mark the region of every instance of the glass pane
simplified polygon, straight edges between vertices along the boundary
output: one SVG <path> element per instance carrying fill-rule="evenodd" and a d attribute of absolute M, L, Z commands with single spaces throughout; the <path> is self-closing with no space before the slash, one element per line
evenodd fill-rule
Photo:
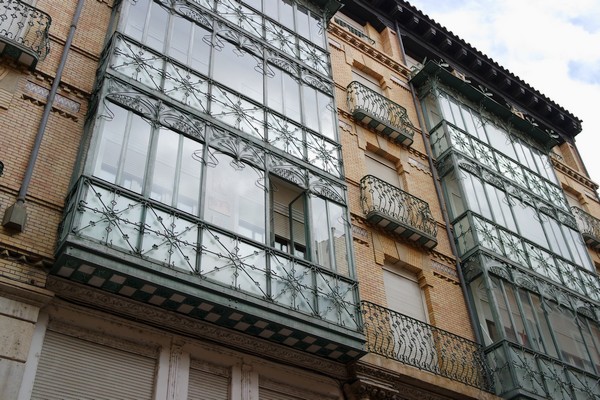
<path fill-rule="evenodd" d="M 511 139 L 505 131 L 496 126 L 492 123 L 489 122 L 485 124 L 485 128 L 490 145 L 495 149 L 515 160 L 517 159 L 516 154 L 513 148 Z"/>
<path fill-rule="evenodd" d="M 466 131 L 466 127 L 462 118 L 459 105 L 452 99 L 451 99 L 449 103 L 450 103 L 450 107 L 453 115 L 454 123 L 456 126 Z"/>
<path fill-rule="evenodd" d="M 537 324 L 538 341 L 540 349 L 545 350 L 546 354 L 557 357 L 556 347 L 551 335 L 547 317 L 542 306 L 542 303 L 539 296 L 529 292 L 529 297 L 531 300 L 531 310 L 535 313 Z"/>
<path fill-rule="evenodd" d="M 206 75 L 208 74 L 209 61 L 211 48 L 204 39 L 209 37 L 212 33 L 201 27 L 196 25 L 193 29 L 193 41 L 190 56 L 190 65 L 193 69 Z"/>
<path fill-rule="evenodd" d="M 514 323 L 516 331 L 518 343 L 528 347 L 532 347 L 530 339 L 525 329 L 522 316 L 519 308 L 515 294 L 515 290 L 513 286 L 509 284 L 503 282 L 506 293 L 510 310 Z"/>
<path fill-rule="evenodd" d="M 505 338 L 513 342 L 518 343 L 517 336 L 510 317 L 510 311 L 506 303 L 502 288 L 499 279 L 491 277 L 493 286 L 492 288 L 500 316 L 501 320 L 502 327 L 501 328 L 504 332 Z"/>
<path fill-rule="evenodd" d="M 179 149 L 179 134 L 161 127 L 157 141 L 156 152 L 150 191 L 150 197 L 171 206 L 173 202 L 173 191 L 174 187 Z"/>
<path fill-rule="evenodd" d="M 122 162 L 122 172 L 118 184 L 140 194 L 143 188 L 144 177 L 146 170 L 147 159 L 151 128 L 150 124 L 141 117 L 132 113 L 130 129 L 127 141 L 124 145 L 124 156 Z"/>
<path fill-rule="evenodd" d="M 557 221 L 547 216 L 544 220 L 544 227 L 550 243 L 550 249 L 556 253 L 570 260 L 570 256 L 567 245 L 564 238 L 559 225 Z"/>
<path fill-rule="evenodd" d="M 315 257 L 315 262 L 327 268 L 332 268 L 331 259 L 331 252 L 329 240 L 330 228 L 325 221 L 328 221 L 326 200 L 318 197 L 314 196 L 310 198 L 311 203 L 312 239 Z"/>
<path fill-rule="evenodd" d="M 231 126 L 244 132 L 264 140 L 265 133 L 264 120 L 264 108 L 242 98 L 237 94 L 226 90 L 219 87 L 213 86 L 213 93 L 211 107 L 211 113 L 214 117 Z"/>
<path fill-rule="evenodd" d="M 301 121 L 300 116 L 300 86 L 296 80 L 286 72 L 271 65 L 270 66 L 271 70 L 274 74 L 267 79 L 268 90 L 267 93 L 267 106 L 296 121 Z"/>
<path fill-rule="evenodd" d="M 304 148 L 303 133 L 300 127 L 282 118 L 278 117 L 273 114 L 268 114 L 268 135 L 269 143 L 291 155 L 300 159 L 304 159 Z"/>
<path fill-rule="evenodd" d="M 444 119 L 454 124 L 454 118 L 452 114 L 452 112 L 450 108 L 450 104 L 448 98 L 444 96 L 439 96 L 438 99 L 442 113 Z"/>
<path fill-rule="evenodd" d="M 136 2 L 130 2 L 127 16 L 126 21 L 126 25 L 124 30 L 125 34 L 135 39 L 140 42 L 142 41 L 148 10 L 151 0 L 140 0 Z"/>
<path fill-rule="evenodd" d="M 253 35 L 260 37 L 262 36 L 262 18 L 253 11 L 246 7 L 242 6 L 237 2 L 230 0 L 221 0 L 217 2 L 217 13 L 223 18 L 231 22 L 240 28 Z"/>
<path fill-rule="evenodd" d="M 576 231 L 564 225 L 561 225 L 563 231 L 567 239 L 567 243 L 571 250 L 572 257 L 571 258 L 575 263 L 594 273 L 595 269 L 591 262 L 587 249 L 580 234 Z"/>
<path fill-rule="evenodd" d="M 128 111 L 109 102 L 108 108 L 112 114 L 112 118 L 102 121 L 97 151 L 96 164 L 93 171 L 93 175 L 115 184 L 119 166 L 119 161 L 121 154 L 127 121 Z"/>
<path fill-rule="evenodd" d="M 591 364 L 585 348 L 579 327 L 577 325 L 575 317 L 571 311 L 565 308 L 552 303 L 549 312 L 550 322 L 552 327 L 560 349 L 560 355 L 562 360 L 580 368 L 591 371 Z"/>
<path fill-rule="evenodd" d="M 188 64 L 188 54 L 190 54 L 189 48 L 192 35 L 192 23 L 186 19 L 180 17 L 176 17 L 172 26 L 171 37 L 170 35 L 168 55 L 186 65 Z"/>
<path fill-rule="evenodd" d="M 309 17 L 310 11 L 302 6 L 298 6 L 296 14 L 296 32 L 305 38 L 310 39 L 310 30 Z"/>
<path fill-rule="evenodd" d="M 204 207 L 205 220 L 218 226 L 235 232 L 257 241 L 264 242 L 265 226 L 264 228 L 265 214 L 263 173 L 226 155 L 217 153 L 213 155 L 217 161 L 217 165 L 206 168 L 207 179 L 206 190 L 206 203 Z"/>
<path fill-rule="evenodd" d="M 525 203 L 516 201 L 516 203 L 512 208 L 514 212 L 516 221 L 517 221 L 520 233 L 524 237 L 548 249 L 549 248 L 541 222 L 535 209 Z"/>
<path fill-rule="evenodd" d="M 263 101 L 263 84 L 262 61 L 261 59 L 243 49 L 238 47 L 231 43 L 219 38 L 219 42 L 223 47 L 214 52 L 214 57 L 213 78 L 217 81 L 242 94 L 262 103 Z"/>
<path fill-rule="evenodd" d="M 271 284 L 272 296 L 275 302 L 290 308 L 310 314 L 316 314 L 314 307 L 315 302 L 314 297 L 313 273 L 310 268 L 273 253 L 270 257 L 271 273 Z"/>
<path fill-rule="evenodd" d="M 333 241 L 335 264 L 337 273 L 347 276 L 350 274 L 349 266 L 348 243 L 348 223 L 345 208 L 329 201 L 329 211 L 331 235 Z"/>
<path fill-rule="evenodd" d="M 483 334 L 483 340 L 486 346 L 496 342 L 496 341 L 501 340 L 497 330 L 497 326 L 494 320 L 486 288 L 483 282 L 483 278 L 480 276 L 470 284 L 471 293 L 474 299 L 474 303 L 478 318 L 480 328 Z"/>
<path fill-rule="evenodd" d="M 454 171 L 450 174 L 443 178 L 443 183 L 446 189 L 446 195 L 449 199 L 451 219 L 455 219 L 465 211 L 465 208 Z"/>
<path fill-rule="evenodd" d="M 318 111 L 320 118 L 320 133 L 324 136 L 335 141 L 336 137 L 335 132 L 334 117 L 333 98 L 321 92 L 317 92 L 317 96 L 318 104 L 317 102 Z"/>
<path fill-rule="evenodd" d="M 166 27 L 168 27 L 169 22 L 169 12 L 153 1 L 150 13 L 150 19 L 147 26 L 147 33 L 144 42 L 149 46 L 159 51 L 163 51 L 165 43 L 165 38 L 167 31 Z"/>
<path fill-rule="evenodd" d="M 203 149 L 203 145 L 187 138 L 183 138 L 183 144 L 181 154 L 181 163 L 179 180 L 178 185 L 178 193 L 176 203 L 177 208 L 186 212 L 196 215 L 198 214 L 200 189 L 201 159 Z"/>
<path fill-rule="evenodd" d="M 269 43 L 285 53 L 286 54 L 295 57 L 297 53 L 296 46 L 296 40 L 297 40 L 293 34 L 282 27 L 276 24 L 269 21 L 265 21 L 266 34 L 266 38 Z"/>

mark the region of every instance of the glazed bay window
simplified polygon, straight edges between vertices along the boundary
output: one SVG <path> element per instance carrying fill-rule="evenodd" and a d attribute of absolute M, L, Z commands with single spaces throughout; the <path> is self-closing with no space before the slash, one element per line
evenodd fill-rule
<path fill-rule="evenodd" d="M 109 115 L 100 119 L 99 126 L 98 146 L 92 174 L 97 177 L 140 194 L 147 194 L 150 198 L 192 214 L 198 215 L 199 206 L 201 165 L 195 155 L 202 154 L 203 145 L 165 127 L 153 127 L 151 123 L 141 116 L 113 103 L 108 104 Z"/>
<path fill-rule="evenodd" d="M 471 282 L 471 291 L 480 323 L 479 325 L 484 335 L 485 344 L 489 346 L 502 340 L 506 340 L 535 351 L 541 352 L 578 368 L 598 374 L 600 364 L 599 329 L 598 324 L 585 316 L 529 290 L 516 287 L 512 284 L 494 276 L 490 276 L 491 291 L 487 290 L 483 282 L 485 277 L 480 277 Z"/>
<path fill-rule="evenodd" d="M 156 94 L 164 95 L 188 107 L 200 117 L 208 115 L 246 134 L 259 139 L 338 177 L 342 174 L 329 60 L 325 51 L 259 13 L 263 6 L 259 1 L 245 7 L 235 1 L 171 2 L 157 0 L 123 1 L 123 34 L 115 32 L 110 49 L 109 71 L 125 79 L 132 80 Z M 305 26 L 302 31 L 312 38 L 316 25 L 311 22 L 317 16 L 301 3 L 278 2 L 265 2 L 264 8 L 291 16 L 292 26 Z M 247 26 L 237 16 L 236 6 L 246 10 L 252 23 Z M 257 39 L 256 23 L 265 31 L 264 42 Z"/>

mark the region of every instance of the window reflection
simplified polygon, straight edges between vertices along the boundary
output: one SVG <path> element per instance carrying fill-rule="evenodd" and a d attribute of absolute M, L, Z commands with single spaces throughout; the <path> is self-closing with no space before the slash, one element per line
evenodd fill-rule
<path fill-rule="evenodd" d="M 206 200 L 204 211 L 205 220 L 215 225 L 260 242 L 264 242 L 265 236 L 265 213 L 263 173 L 249 165 L 224 154 L 214 153 L 216 164 L 207 168 Z"/>

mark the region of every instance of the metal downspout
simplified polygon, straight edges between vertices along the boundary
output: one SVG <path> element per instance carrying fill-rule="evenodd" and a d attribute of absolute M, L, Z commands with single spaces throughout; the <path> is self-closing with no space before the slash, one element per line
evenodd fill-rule
<path fill-rule="evenodd" d="M 424 144 L 429 166 L 432 173 L 436 194 L 441 210 L 452 253 L 456 260 L 456 268 L 459 279 L 460 286 L 464 297 L 471 326 L 474 333 L 476 342 L 481 345 L 484 345 L 476 322 L 477 320 L 471 303 L 468 298 L 468 293 L 463 274 L 460 258 L 456 246 L 442 191 L 440 185 L 438 173 L 433 160 L 429 141 L 427 137 L 425 121 L 421 112 L 421 108 L 416 96 L 414 85 L 410 83 L 411 94 L 421 128 L 421 134 Z M 399 41 L 403 59 L 405 59 L 404 47 L 401 38 L 401 33 L 396 20 L 396 32 Z"/>
<path fill-rule="evenodd" d="M 16 230 L 20 232 L 24 230 L 27 217 L 25 203 L 26 198 L 33 172 L 44 135 L 54 100 L 62 75 L 67 59 L 68 55 L 85 0 L 78 0 L 78 1 L 60 61 L 55 77 L 52 84 L 38 129 L 30 156 L 28 164 L 18 195 L 16 203 L 7 209 L 4 215 L 2 225 L 8 228 Z"/>

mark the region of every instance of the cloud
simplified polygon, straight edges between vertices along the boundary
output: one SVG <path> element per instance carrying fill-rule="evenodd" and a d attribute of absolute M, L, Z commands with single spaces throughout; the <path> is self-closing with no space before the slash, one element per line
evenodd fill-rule
<path fill-rule="evenodd" d="M 596 85 L 600 85 L 600 60 L 593 62 L 583 62 L 575 60 L 570 60 L 568 66 L 569 64 L 569 75 L 572 79 L 591 84 Z"/>
<path fill-rule="evenodd" d="M 583 130 L 576 138 L 579 150 L 593 180 L 600 183 L 600 158 L 595 154 L 600 147 L 600 135 L 595 134 L 600 120 L 597 108 L 600 96 L 600 2 L 596 0 L 530 0 L 526 1 L 518 0 L 454 0 L 450 2 L 442 2 L 434 0 L 408 0 L 415 6 L 435 20 L 582 120 Z"/>

